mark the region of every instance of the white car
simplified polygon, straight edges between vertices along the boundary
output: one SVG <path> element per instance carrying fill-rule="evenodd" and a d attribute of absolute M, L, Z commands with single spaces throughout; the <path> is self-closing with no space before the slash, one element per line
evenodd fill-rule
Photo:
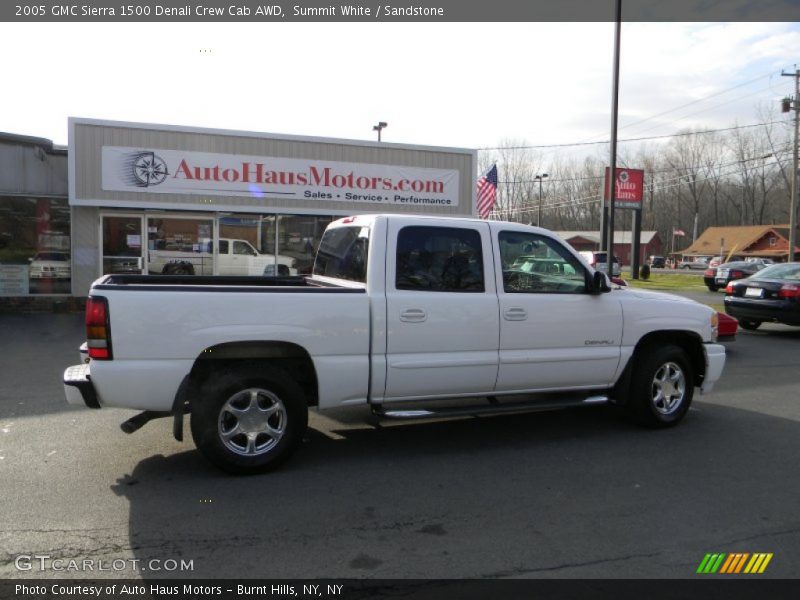
<path fill-rule="evenodd" d="M 30 279 L 69 279 L 71 275 L 70 258 L 69 253 L 60 251 L 39 251 L 34 257 L 30 258 L 29 273 Z"/>

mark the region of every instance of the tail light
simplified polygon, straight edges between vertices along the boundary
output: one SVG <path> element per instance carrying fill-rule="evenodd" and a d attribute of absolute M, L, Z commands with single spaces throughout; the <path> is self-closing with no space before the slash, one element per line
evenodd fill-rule
<path fill-rule="evenodd" d="M 715 269 L 711 269 L 711 268 L 704 271 L 704 276 L 707 277 L 714 277 L 715 275 Z"/>
<path fill-rule="evenodd" d="M 742 271 L 734 270 L 730 272 L 730 277 L 733 279 L 739 279 L 744 277 L 745 275 Z"/>
<path fill-rule="evenodd" d="M 800 299 L 800 286 L 793 284 L 784 284 L 778 292 L 778 297 L 782 299 Z"/>
<path fill-rule="evenodd" d="M 110 360 L 113 358 L 111 344 L 108 303 L 106 297 L 89 297 L 87 301 L 85 319 L 87 334 L 87 342 L 89 357 L 96 360 Z"/>
<path fill-rule="evenodd" d="M 727 295 L 733 295 L 734 293 L 734 285 L 732 282 L 728 283 L 725 289 L 726 296 Z"/>

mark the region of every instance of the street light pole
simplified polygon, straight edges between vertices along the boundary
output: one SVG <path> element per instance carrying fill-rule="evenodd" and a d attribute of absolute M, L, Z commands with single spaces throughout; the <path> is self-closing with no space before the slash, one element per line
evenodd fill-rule
<path fill-rule="evenodd" d="M 373 126 L 373 131 L 377 131 L 378 135 L 378 142 L 381 142 L 381 135 L 382 129 L 388 126 L 388 122 L 384 122 L 380 121 L 377 125 Z"/>
<path fill-rule="evenodd" d="M 542 200 L 542 185 L 543 179 L 548 177 L 550 175 L 546 173 L 542 174 L 537 174 L 533 179 L 538 180 L 539 184 L 538 214 L 537 215 L 537 227 L 541 226 Z"/>

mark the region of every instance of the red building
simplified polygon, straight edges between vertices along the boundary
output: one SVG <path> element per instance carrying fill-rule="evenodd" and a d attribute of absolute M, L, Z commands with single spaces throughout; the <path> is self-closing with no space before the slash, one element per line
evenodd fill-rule
<path fill-rule="evenodd" d="M 591 250 L 596 251 L 600 249 L 601 237 L 600 232 L 594 231 L 555 231 L 556 234 L 578 251 Z M 652 255 L 664 256 L 664 246 L 657 231 L 642 231 L 640 235 L 640 258 L 639 263 L 643 264 Z M 617 231 L 614 238 L 614 253 L 622 265 L 631 265 L 632 239 L 632 233 L 628 231 Z"/>

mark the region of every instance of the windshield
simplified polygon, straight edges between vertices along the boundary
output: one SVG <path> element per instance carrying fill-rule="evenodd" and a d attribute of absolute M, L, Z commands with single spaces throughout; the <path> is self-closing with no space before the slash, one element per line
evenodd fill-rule
<path fill-rule="evenodd" d="M 779 279 L 800 280 L 800 264 L 794 263 L 789 264 L 778 264 L 769 266 L 758 273 L 758 279 Z"/>

